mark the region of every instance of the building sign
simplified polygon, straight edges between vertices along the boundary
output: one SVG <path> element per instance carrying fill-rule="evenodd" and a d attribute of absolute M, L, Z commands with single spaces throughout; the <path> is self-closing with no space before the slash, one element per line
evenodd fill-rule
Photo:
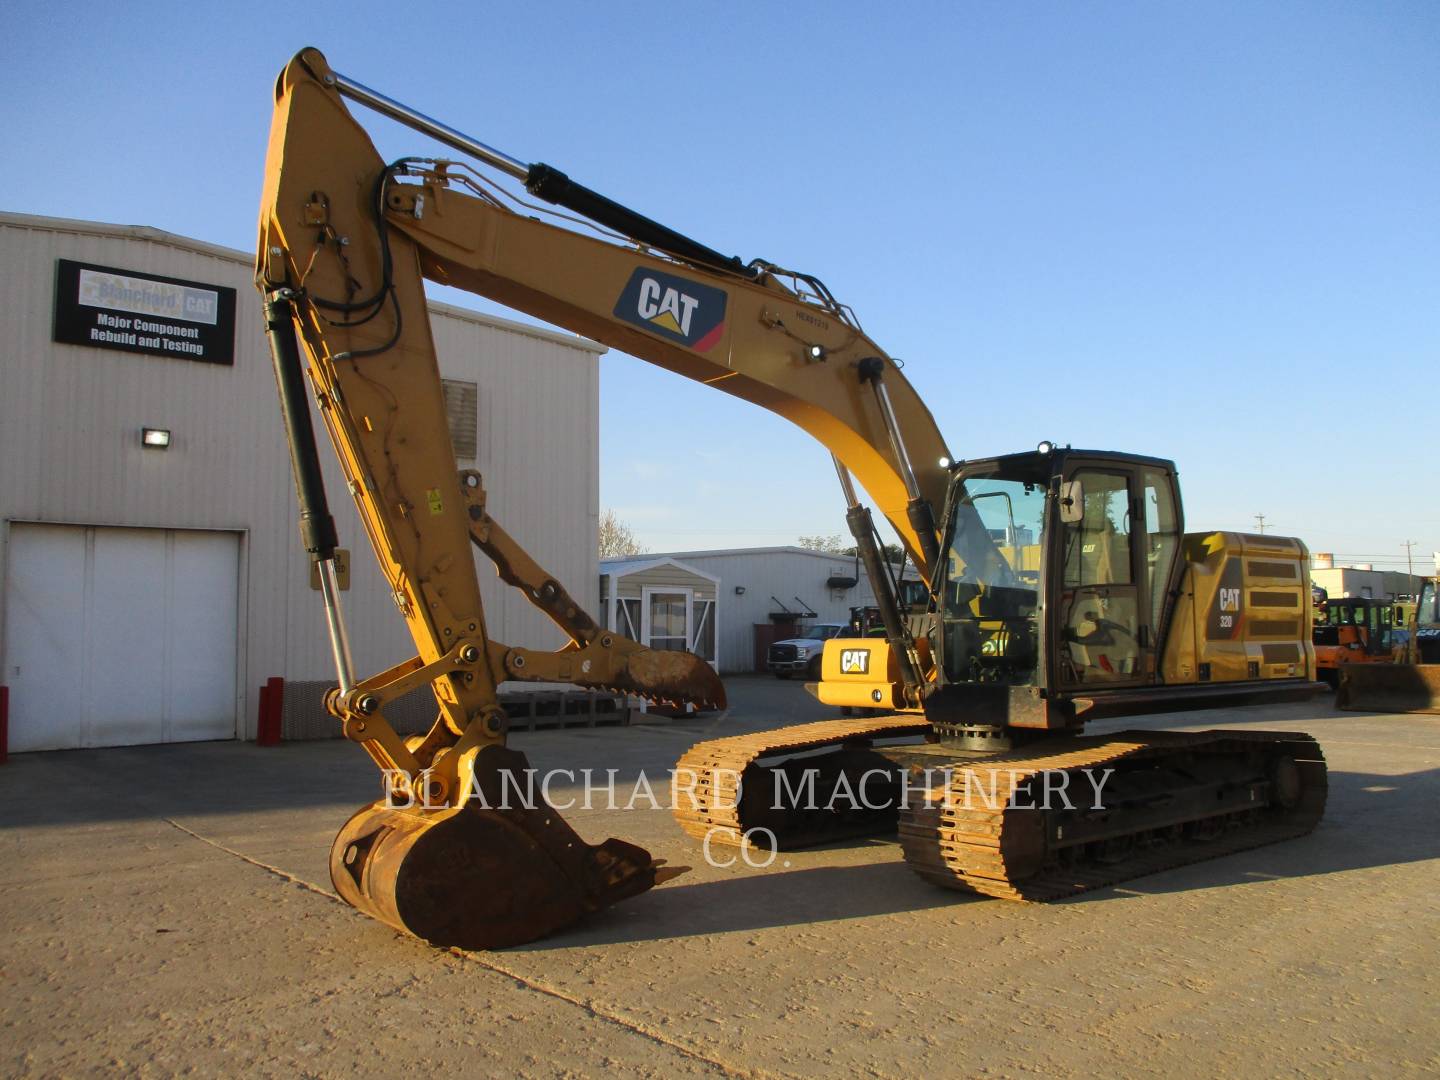
<path fill-rule="evenodd" d="M 56 292 L 52 340 L 59 342 L 228 365 L 234 364 L 236 292 L 233 288 L 147 275 L 60 259 L 57 263 Z"/>

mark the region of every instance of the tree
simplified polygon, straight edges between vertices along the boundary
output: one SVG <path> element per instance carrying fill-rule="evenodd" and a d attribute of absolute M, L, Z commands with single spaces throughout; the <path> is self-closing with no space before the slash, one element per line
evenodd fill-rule
<path fill-rule="evenodd" d="M 645 554 L 649 549 L 640 544 L 629 526 L 615 516 L 613 510 L 603 510 L 599 519 L 598 537 L 599 541 L 599 557 L 604 558 Z"/>
<path fill-rule="evenodd" d="M 857 555 L 857 547 L 853 544 L 845 546 L 840 535 L 803 535 L 797 538 L 798 546 L 827 554 L 853 557 Z M 882 558 L 894 564 L 899 564 L 905 556 L 903 548 L 897 543 L 888 543 L 881 545 Z"/>
<path fill-rule="evenodd" d="M 881 545 L 882 558 L 891 563 L 899 564 L 905 556 L 904 548 L 898 543 L 886 543 Z M 843 549 L 842 554 L 853 556 L 857 554 L 858 549 L 854 544 Z"/>

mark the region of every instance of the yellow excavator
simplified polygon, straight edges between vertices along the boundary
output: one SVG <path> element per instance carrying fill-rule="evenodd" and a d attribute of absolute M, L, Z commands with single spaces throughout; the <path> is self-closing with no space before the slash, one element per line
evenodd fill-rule
<path fill-rule="evenodd" d="M 582 186 L 548 164 L 526 164 L 335 71 L 318 51 L 305 49 L 278 76 L 255 264 L 298 492 L 302 541 L 318 568 L 338 680 L 326 707 L 383 771 L 386 796 L 353 815 L 331 847 L 331 876 L 341 896 L 364 912 L 440 946 L 493 947 L 534 940 L 662 881 L 673 872 L 623 840 L 588 845 L 543 800 L 508 798 L 528 764 L 510 748 L 495 688 L 503 680 L 551 680 L 712 707 L 725 691 L 710 667 L 687 653 L 654 652 L 602 628 L 488 514 L 481 475 L 458 469 L 450 446 L 422 279 L 466 289 L 766 408 L 805 429 L 831 451 L 858 550 L 875 589 L 886 636 L 827 643 L 821 697 L 888 713 L 697 744 L 675 768 L 675 818 L 697 840 L 786 847 L 899 828 L 906 862 L 939 885 L 1013 898 L 1043 899 L 1307 832 L 1323 814 L 1327 778 L 1320 747 L 1306 734 L 1229 731 L 1081 736 L 1091 718 L 1303 696 L 1315 691 L 1306 548 L 1293 538 L 1185 531 L 1175 468 L 1168 460 L 1042 444 L 1033 452 L 955 462 L 923 401 L 851 312 L 813 275 L 727 256 Z M 355 504 L 416 647 L 417 656 L 367 678 L 354 674 L 332 565 L 336 543 L 310 418 L 309 394 L 336 448 Z M 487 635 L 471 545 L 570 636 L 556 653 L 508 646 Z M 345 102 L 369 107 L 457 151 L 461 157 L 382 159 Z M 925 584 L 922 603 L 902 602 L 860 487 L 897 533 Z M 439 708 L 429 733 L 401 739 L 384 718 L 389 701 L 428 683 Z M 1095 787 L 1093 799 L 1051 799 L 1084 774 Z"/>

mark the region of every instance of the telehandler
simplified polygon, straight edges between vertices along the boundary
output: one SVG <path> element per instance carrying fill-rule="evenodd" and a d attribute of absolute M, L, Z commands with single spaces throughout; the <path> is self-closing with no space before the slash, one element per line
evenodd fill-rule
<path fill-rule="evenodd" d="M 1309 735 L 1244 730 L 1081 737 L 1090 718 L 1293 697 L 1315 692 L 1306 547 L 1296 539 L 1220 532 L 1185 534 L 1175 466 L 1163 459 L 1042 444 L 1031 452 L 957 462 L 902 371 L 816 276 L 725 255 L 576 183 L 552 166 L 524 163 L 334 71 L 318 51 L 305 49 L 278 76 L 255 264 L 294 467 L 304 545 L 319 569 L 339 684 L 326 701 L 342 730 L 382 767 L 388 793 L 342 827 L 330 854 L 336 890 L 359 910 L 441 946 L 492 947 L 533 940 L 664 880 L 671 871 L 624 841 L 585 844 L 544 801 L 502 808 L 499 790 L 526 762 L 510 748 L 495 689 L 502 680 L 544 679 L 717 707 L 725 692 L 710 667 L 687 653 L 653 652 L 604 629 L 489 516 L 481 475 L 457 469 L 448 437 L 422 279 L 466 289 L 766 408 L 803 428 L 831 450 L 854 538 L 874 587 L 886 636 L 827 643 L 822 697 L 891 712 L 697 744 L 676 767 L 676 817 L 688 833 L 711 842 L 792 845 L 899 827 L 906 861 L 938 885 L 1014 898 L 1049 898 L 1309 831 L 1324 812 L 1324 757 Z M 336 447 L 354 501 L 419 655 L 369 678 L 353 673 L 332 567 L 336 537 L 321 480 L 306 391 Z M 504 645 L 486 633 L 471 543 L 572 639 L 554 654 Z M 878 775 L 880 788 L 901 794 L 879 809 L 779 804 L 765 797 L 773 782 L 809 771 L 836 790 Z M 462 155 L 382 160 L 345 105 L 350 100 L 410 126 Z M 923 615 L 904 612 L 860 487 L 898 534 L 929 592 Z M 429 683 L 439 714 L 428 734 L 401 739 L 384 719 L 388 701 Z M 1093 768 L 1109 779 L 1103 804 L 1051 808 L 1031 796 Z M 967 796 L 989 778 L 1003 777 L 997 805 L 970 809 Z M 511 195 L 495 176 L 521 182 L 527 195 Z"/>

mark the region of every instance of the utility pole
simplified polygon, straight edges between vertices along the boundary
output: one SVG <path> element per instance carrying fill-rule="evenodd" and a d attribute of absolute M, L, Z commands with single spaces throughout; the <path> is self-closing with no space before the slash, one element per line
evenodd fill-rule
<path fill-rule="evenodd" d="M 1259 533 L 1263 535 L 1265 532 L 1265 522 L 1266 518 L 1264 514 L 1260 513 L 1255 516 Z"/>
<path fill-rule="evenodd" d="M 1412 549 L 1417 543 L 1413 541 L 1407 541 L 1402 544 L 1407 550 L 1407 567 L 1409 579 L 1407 583 L 1407 591 L 1413 591 L 1414 578 Z"/>

